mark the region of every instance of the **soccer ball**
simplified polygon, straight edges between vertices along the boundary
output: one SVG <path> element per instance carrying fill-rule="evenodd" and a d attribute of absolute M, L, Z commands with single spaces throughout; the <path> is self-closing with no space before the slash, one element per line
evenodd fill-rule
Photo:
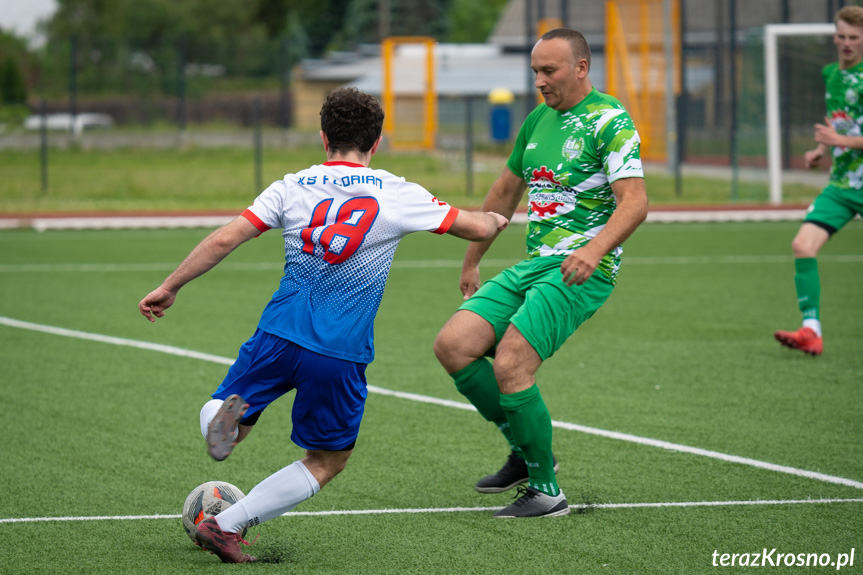
<path fill-rule="evenodd" d="M 186 499 L 183 507 L 182 518 L 183 529 L 192 541 L 196 541 L 195 533 L 197 525 L 202 521 L 225 510 L 245 496 L 243 492 L 232 484 L 222 481 L 211 481 L 202 484 L 193 489 Z M 247 529 L 244 528 L 240 536 L 245 536 Z"/>

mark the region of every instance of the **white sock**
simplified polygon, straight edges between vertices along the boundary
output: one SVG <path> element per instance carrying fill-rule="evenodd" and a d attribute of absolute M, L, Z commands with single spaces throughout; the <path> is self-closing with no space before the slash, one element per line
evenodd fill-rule
<path fill-rule="evenodd" d="M 224 402 L 223 400 L 216 399 L 212 399 L 203 406 L 200 413 L 200 420 L 201 432 L 206 440 L 209 425 Z M 234 439 L 236 439 L 239 430 L 238 429 L 233 432 Z"/>
<path fill-rule="evenodd" d="M 246 527 L 252 527 L 286 513 L 304 501 L 310 498 L 320 490 L 318 482 L 301 461 L 295 462 L 271 475 L 253 488 L 246 497 L 215 517 L 222 531 L 234 533 L 239 532 Z"/>
<path fill-rule="evenodd" d="M 820 320 L 812 318 L 808 318 L 803 320 L 803 327 L 807 327 L 811 329 L 820 337 L 822 336 L 821 325 Z"/>

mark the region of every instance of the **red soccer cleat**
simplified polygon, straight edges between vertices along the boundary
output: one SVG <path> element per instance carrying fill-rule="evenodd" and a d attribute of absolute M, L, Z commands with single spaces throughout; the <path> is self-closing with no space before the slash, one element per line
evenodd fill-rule
<path fill-rule="evenodd" d="M 238 544 L 242 543 L 248 545 L 239 533 L 230 533 L 222 531 L 214 517 L 210 517 L 199 523 L 196 530 L 196 540 L 199 545 L 217 556 L 225 563 L 238 563 L 257 562 L 257 557 L 242 553 Z"/>
<path fill-rule="evenodd" d="M 807 327 L 802 327 L 794 332 L 780 331 L 776 331 L 774 335 L 775 339 L 783 345 L 792 349 L 797 349 L 814 356 L 820 355 L 823 350 L 823 338 L 815 333 L 815 331 Z"/>

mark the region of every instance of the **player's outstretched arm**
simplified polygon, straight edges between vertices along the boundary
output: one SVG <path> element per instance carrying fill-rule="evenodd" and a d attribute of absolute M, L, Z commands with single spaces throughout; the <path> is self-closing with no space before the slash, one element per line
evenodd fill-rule
<path fill-rule="evenodd" d="M 160 286 L 142 299 L 138 304 L 139 312 L 151 322 L 165 315 L 165 310 L 173 305 L 178 291 L 189 282 L 210 270 L 241 244 L 260 234 L 259 230 L 244 217 L 239 217 L 211 233 L 194 248 L 173 273 L 168 276 Z"/>
<path fill-rule="evenodd" d="M 509 220 L 503 216 L 494 212 L 490 212 L 459 210 L 457 217 L 447 232 L 450 234 L 460 238 L 472 241 L 478 241 L 489 240 L 493 238 L 501 231 L 507 227 Z"/>
<path fill-rule="evenodd" d="M 497 213 L 510 221 L 523 196 L 527 186 L 524 179 L 514 174 L 508 167 L 504 167 L 503 171 L 491 187 L 482 205 L 482 210 Z M 497 235 L 485 240 L 471 242 L 465 254 L 460 282 L 460 288 L 465 298 L 469 297 L 479 288 L 480 280 L 479 263 Z"/>

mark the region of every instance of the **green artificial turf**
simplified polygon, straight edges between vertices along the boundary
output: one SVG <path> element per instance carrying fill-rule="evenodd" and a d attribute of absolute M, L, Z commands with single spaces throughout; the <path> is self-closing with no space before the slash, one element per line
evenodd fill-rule
<path fill-rule="evenodd" d="M 152 325 L 137 314 L 137 304 L 209 230 L 0 231 L 0 317 L 28 323 L 29 328 L 0 323 L 0 390 L 4 399 L 4 434 L 0 470 L 5 496 L 0 499 L 0 533 L 5 537 L 0 573 L 218 573 L 255 570 L 262 573 L 568 573 L 685 574 L 717 572 L 713 555 L 767 552 L 839 556 L 857 550 L 853 574 L 863 562 L 860 525 L 863 472 L 863 392 L 862 223 L 855 220 L 826 245 L 820 258 L 825 350 L 817 359 L 781 347 L 771 338 L 774 329 L 794 329 L 799 323 L 789 245 L 795 223 L 644 224 L 626 243 L 618 286 L 606 305 L 540 369 L 537 379 L 554 421 L 554 451 L 561 465 L 558 481 L 575 509 L 571 516 L 529 521 L 493 520 L 492 509 L 506 505 L 514 494 L 482 495 L 472 489 L 474 481 L 502 465 L 508 449 L 496 429 L 472 411 L 371 392 L 357 448 L 345 471 L 293 514 L 267 522 L 249 533 L 263 564 L 229 567 L 191 545 L 177 518 L 188 491 L 205 480 L 227 480 L 244 490 L 303 455 L 289 440 L 291 395 L 278 400 L 229 459 L 218 464 L 207 457 L 198 427 L 198 411 L 255 325 L 281 274 L 282 240 L 273 231 L 241 247 L 210 273 L 185 287 L 166 317 Z M 457 282 L 465 243 L 452 237 L 421 233 L 407 237 L 399 249 L 376 323 L 376 358 L 367 371 L 370 386 L 464 403 L 432 353 L 434 335 L 462 301 Z M 522 256 L 524 227 L 511 226 L 491 248 L 482 269 L 485 278 Z M 134 346 L 130 342 L 158 344 L 214 355 L 210 361 Z M 836 567 L 780 567 L 768 572 L 787 573 L 836 571 Z M 666 441 L 670 449 L 647 444 L 648 440 Z M 741 463 L 715 455 L 745 458 Z"/>

